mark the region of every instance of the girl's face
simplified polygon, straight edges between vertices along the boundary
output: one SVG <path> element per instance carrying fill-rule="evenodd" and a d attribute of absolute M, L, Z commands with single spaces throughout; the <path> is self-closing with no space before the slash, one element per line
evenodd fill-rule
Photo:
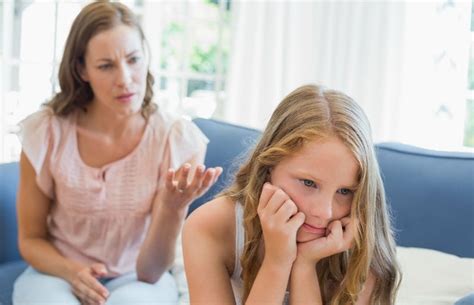
<path fill-rule="evenodd" d="M 285 191 L 297 206 L 299 211 L 305 214 L 305 222 L 297 232 L 297 242 L 304 242 L 316 239 L 327 235 L 326 229 L 331 221 L 340 219 L 350 214 L 353 196 L 358 184 L 358 174 L 359 168 L 358 163 L 349 149 L 336 137 L 309 142 L 304 145 L 300 151 L 284 159 L 271 170 L 271 183 Z"/>
<path fill-rule="evenodd" d="M 85 57 L 85 65 L 81 72 L 83 80 L 89 82 L 94 94 L 94 98 L 93 102 L 102 109 L 107 109 L 118 114 L 129 115 L 138 112 L 140 109 L 144 98 L 146 87 L 146 78 L 148 69 L 142 46 L 142 42 L 138 30 L 132 27 L 125 25 L 118 25 L 108 30 L 100 32 L 96 35 L 92 37 L 87 46 Z"/>

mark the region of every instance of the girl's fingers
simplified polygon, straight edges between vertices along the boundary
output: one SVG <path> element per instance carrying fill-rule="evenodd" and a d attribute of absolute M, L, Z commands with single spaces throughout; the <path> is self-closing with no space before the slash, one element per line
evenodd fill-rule
<path fill-rule="evenodd" d="M 343 234 L 342 225 L 340 220 L 334 220 L 329 224 L 328 228 L 330 232 L 327 237 L 332 236 L 334 240 L 342 240 Z"/>
<path fill-rule="evenodd" d="M 257 212 L 260 213 L 264 210 L 267 205 L 269 200 L 272 196 L 273 194 L 276 190 L 277 189 L 268 182 L 267 182 L 263 185 L 259 200 L 258 209 L 257 207 Z"/>
<path fill-rule="evenodd" d="M 275 214 L 275 215 L 278 219 L 280 223 L 285 223 L 289 221 L 291 217 L 297 213 L 298 211 L 296 204 L 290 199 L 287 199 L 278 209 Z"/>
<path fill-rule="evenodd" d="M 298 212 L 292 216 L 288 222 L 288 223 L 292 228 L 295 231 L 297 231 L 303 224 L 305 220 L 305 214 L 302 212 Z"/>
<path fill-rule="evenodd" d="M 351 219 L 347 217 L 346 217 L 342 219 L 341 220 L 342 224 L 344 228 L 343 238 L 346 245 L 346 247 L 350 248 L 355 237 L 355 232 L 358 225 L 358 220 L 356 219 Z M 348 218 L 348 220 L 345 219 Z"/>
<path fill-rule="evenodd" d="M 278 188 L 273 194 L 269 200 L 265 208 L 266 212 L 272 215 L 276 213 L 277 211 L 285 202 L 286 201 L 290 199 L 289 197 L 282 189 Z"/>

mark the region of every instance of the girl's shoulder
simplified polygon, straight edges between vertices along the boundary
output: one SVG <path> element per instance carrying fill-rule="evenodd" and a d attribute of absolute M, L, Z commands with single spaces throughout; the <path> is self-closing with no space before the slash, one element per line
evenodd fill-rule
<path fill-rule="evenodd" d="M 232 273 L 234 261 L 235 247 L 235 202 L 228 197 L 222 196 L 215 199 L 204 204 L 192 212 L 187 219 L 184 226 L 183 233 L 184 244 L 186 240 L 195 245 L 197 240 L 203 241 L 202 245 L 206 245 L 208 251 L 212 252 L 223 260 L 230 273 Z"/>
<path fill-rule="evenodd" d="M 190 214 L 186 221 L 186 226 L 191 227 L 195 230 L 199 231 L 203 234 L 207 235 L 218 240 L 227 239 L 231 233 L 235 235 L 235 202 L 228 197 L 224 196 L 220 196 L 202 205 Z"/>

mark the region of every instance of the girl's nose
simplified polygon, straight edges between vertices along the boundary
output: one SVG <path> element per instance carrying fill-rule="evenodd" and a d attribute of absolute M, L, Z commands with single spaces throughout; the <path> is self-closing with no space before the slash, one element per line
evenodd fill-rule
<path fill-rule="evenodd" d="M 316 202 L 311 205 L 311 209 L 310 211 L 312 215 L 312 216 L 320 218 L 324 220 L 331 220 L 333 216 L 333 198 L 332 194 L 326 194 L 320 193 L 316 199 Z"/>

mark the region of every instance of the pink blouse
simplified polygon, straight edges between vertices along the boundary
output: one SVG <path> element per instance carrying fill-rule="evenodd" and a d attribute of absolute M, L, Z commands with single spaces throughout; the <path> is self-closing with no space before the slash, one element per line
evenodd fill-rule
<path fill-rule="evenodd" d="M 111 277 L 135 270 L 135 265 L 139 250 L 147 232 L 152 204 L 158 185 L 169 167 L 177 168 L 186 161 L 194 157 L 203 160 L 208 140 L 194 123 L 158 111 L 151 116 L 141 140 L 135 149 L 125 157 L 100 168 L 94 168 L 85 164 L 80 157 L 77 143 L 76 120 L 77 115 L 73 114 L 65 118 L 54 115 L 51 109 L 45 108 L 27 117 L 21 122 L 19 135 L 23 150 L 36 172 L 36 181 L 40 189 L 53 201 L 47 224 L 52 243 L 66 257 L 88 264 L 99 262 L 106 265 Z"/>

